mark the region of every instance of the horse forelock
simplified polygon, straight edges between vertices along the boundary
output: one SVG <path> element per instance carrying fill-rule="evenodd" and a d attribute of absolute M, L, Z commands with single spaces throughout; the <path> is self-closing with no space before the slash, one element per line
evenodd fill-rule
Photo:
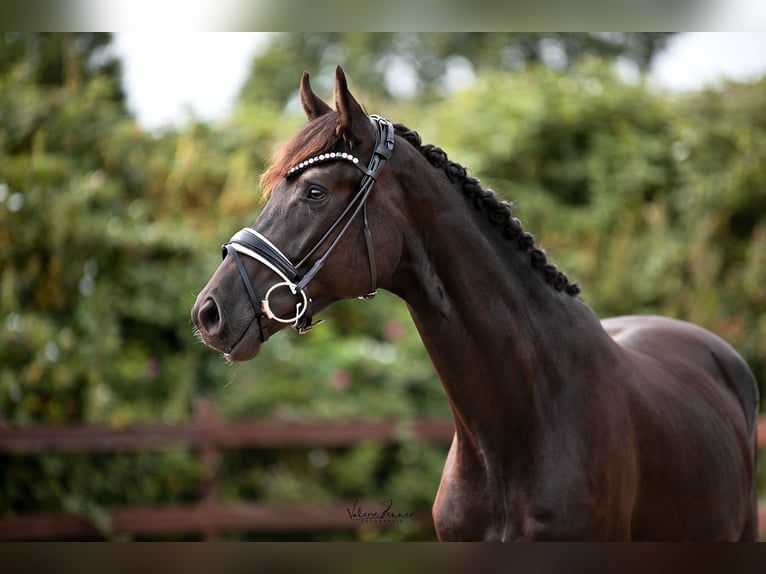
<path fill-rule="evenodd" d="M 338 129 L 339 121 L 339 113 L 333 111 L 314 119 L 287 141 L 274 155 L 267 168 L 260 177 L 260 185 L 263 192 L 264 199 L 268 198 L 279 180 L 285 177 L 290 169 L 301 162 L 315 156 L 332 151 L 337 151 L 338 142 L 342 139 Z"/>
<path fill-rule="evenodd" d="M 418 133 L 401 124 L 395 124 L 396 133 L 419 151 L 435 168 L 442 169 L 450 181 L 460 188 L 467 199 L 471 201 L 477 210 L 486 212 L 490 223 L 501 228 L 504 238 L 517 244 L 518 248 L 530 253 L 530 263 L 533 268 L 542 271 L 545 280 L 559 291 L 563 291 L 572 296 L 580 295 L 579 285 L 570 282 L 566 275 L 554 265 L 548 262 L 547 256 L 543 250 L 535 246 L 534 236 L 523 230 L 520 220 L 513 216 L 513 205 L 497 196 L 494 191 L 482 189 L 478 179 L 468 176 L 466 168 L 456 162 L 450 161 L 446 153 L 440 148 L 431 144 L 423 145 Z"/>

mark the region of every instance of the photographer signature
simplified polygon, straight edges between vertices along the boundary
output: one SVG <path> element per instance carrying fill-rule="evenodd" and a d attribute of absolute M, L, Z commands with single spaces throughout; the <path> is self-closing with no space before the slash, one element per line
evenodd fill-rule
<path fill-rule="evenodd" d="M 380 501 L 380 510 L 363 510 L 360 506 L 357 498 L 351 508 L 346 509 L 350 519 L 365 522 L 400 522 L 405 519 L 414 517 L 415 512 L 396 512 L 392 510 L 393 503 L 393 499 L 387 499 Z"/>

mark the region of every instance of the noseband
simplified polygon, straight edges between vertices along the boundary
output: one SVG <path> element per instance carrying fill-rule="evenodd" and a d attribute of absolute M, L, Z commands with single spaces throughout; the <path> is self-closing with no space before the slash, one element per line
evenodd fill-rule
<path fill-rule="evenodd" d="M 223 259 L 228 255 L 233 258 L 244 284 L 258 323 L 262 341 L 268 338 L 268 330 L 262 319 L 264 318 L 291 325 L 301 334 L 305 334 L 321 321 L 313 324 L 310 308 L 311 301 L 305 289 L 319 271 L 358 215 L 362 212 L 364 236 L 369 263 L 371 280 L 370 291 L 359 298 L 368 300 L 376 296 L 377 274 L 372 239 L 367 217 L 366 202 L 375 182 L 387 159 L 391 156 L 394 146 L 394 127 L 389 121 L 376 115 L 371 115 L 370 119 L 375 128 L 376 142 L 372 156 L 367 166 L 362 165 L 357 157 L 344 152 L 331 152 L 308 159 L 290 169 L 286 178 L 312 166 L 328 161 L 347 161 L 361 170 L 363 174 L 358 191 L 341 214 L 308 253 L 295 266 L 278 248 L 259 232 L 251 228 L 245 228 L 234 234 L 230 241 L 222 246 Z M 268 267 L 282 279 L 269 288 L 261 300 L 257 297 L 239 254 L 248 256 Z M 273 293 L 281 289 L 288 289 L 297 299 L 294 316 L 280 317 L 273 312 L 269 300 Z M 303 275 L 300 271 L 345 219 L 346 222 L 325 252 Z"/>

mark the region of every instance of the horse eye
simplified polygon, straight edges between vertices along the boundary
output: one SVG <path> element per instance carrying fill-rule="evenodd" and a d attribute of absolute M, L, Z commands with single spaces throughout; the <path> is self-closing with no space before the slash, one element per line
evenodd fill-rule
<path fill-rule="evenodd" d="M 323 189 L 316 187 L 310 187 L 307 191 L 306 195 L 308 199 L 312 200 L 317 201 L 321 200 L 325 198 L 327 194 Z"/>

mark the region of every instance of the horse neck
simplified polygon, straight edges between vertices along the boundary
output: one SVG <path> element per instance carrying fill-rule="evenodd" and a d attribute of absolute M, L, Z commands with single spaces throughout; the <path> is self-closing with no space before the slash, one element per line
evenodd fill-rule
<path fill-rule="evenodd" d="M 593 346 L 607 345 L 607 336 L 594 313 L 583 302 L 548 285 L 540 272 L 530 267 L 529 254 L 504 238 L 442 173 L 425 162 L 419 169 L 402 169 L 398 174 L 410 207 L 408 214 L 412 228 L 405 238 L 401 264 L 389 289 L 406 301 L 425 346 L 445 388 L 452 407 L 459 439 L 473 445 L 485 466 L 493 444 L 518 454 L 535 441 L 535 433 L 544 432 L 549 414 L 564 385 L 579 385 L 572 367 L 592 355 Z"/>

